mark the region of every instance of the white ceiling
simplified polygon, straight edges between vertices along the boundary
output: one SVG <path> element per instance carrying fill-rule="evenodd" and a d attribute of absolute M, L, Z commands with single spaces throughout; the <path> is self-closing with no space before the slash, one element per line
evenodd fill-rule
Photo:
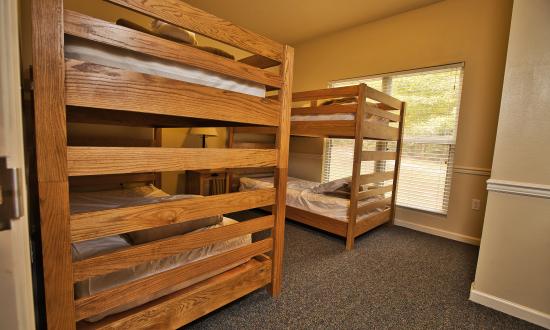
<path fill-rule="evenodd" d="M 184 0 L 188 3 L 239 25 L 283 43 L 294 44 L 328 33 L 344 29 L 391 16 L 438 2 L 442 0 L 275 0 Z"/>

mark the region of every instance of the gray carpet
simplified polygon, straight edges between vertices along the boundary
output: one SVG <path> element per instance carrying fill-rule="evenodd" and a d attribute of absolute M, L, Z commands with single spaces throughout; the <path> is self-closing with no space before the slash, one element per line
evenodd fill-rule
<path fill-rule="evenodd" d="M 469 301 L 469 289 L 474 277 L 478 251 L 477 247 L 421 233 L 397 226 L 383 226 L 360 237 L 353 252 L 345 252 L 342 239 L 287 221 L 286 232 L 283 293 L 279 299 L 272 299 L 263 288 L 192 323 L 185 329 L 403 329 L 537 329 L 536 326 Z"/>

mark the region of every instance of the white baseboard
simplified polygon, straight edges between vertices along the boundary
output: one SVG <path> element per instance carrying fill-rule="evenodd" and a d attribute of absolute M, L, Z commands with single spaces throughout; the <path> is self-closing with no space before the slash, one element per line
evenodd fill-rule
<path fill-rule="evenodd" d="M 474 284 L 473 283 L 470 292 L 470 300 L 474 302 L 524 320 L 531 323 L 550 329 L 550 314 L 545 313 L 498 297 L 479 291 L 474 288 Z"/>
<path fill-rule="evenodd" d="M 395 219 L 394 224 L 400 226 L 408 228 L 414 230 L 438 236 L 465 243 L 480 246 L 480 238 L 461 234 L 440 229 L 432 227 L 422 225 L 411 222 L 405 220 Z"/>

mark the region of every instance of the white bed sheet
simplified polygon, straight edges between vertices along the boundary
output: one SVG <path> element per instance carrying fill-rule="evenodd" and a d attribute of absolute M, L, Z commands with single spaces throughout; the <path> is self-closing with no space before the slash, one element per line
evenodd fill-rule
<path fill-rule="evenodd" d="M 265 86 L 240 79 L 230 77 L 194 67 L 130 51 L 114 47 L 107 46 L 83 39 L 67 36 L 65 42 L 65 56 L 69 58 L 132 71 L 198 84 L 260 97 L 265 97 Z"/>
<path fill-rule="evenodd" d="M 348 221 L 349 200 L 344 198 L 315 193 L 311 190 L 320 184 L 318 183 L 291 177 L 288 177 L 287 186 L 287 205 L 307 211 L 339 220 L 344 222 Z M 239 190 L 242 191 L 273 187 L 273 177 L 255 178 L 241 177 Z M 380 199 L 380 197 L 372 197 L 359 202 L 359 207 L 369 203 Z M 377 212 L 382 211 L 382 209 L 376 209 L 368 213 L 362 215 L 357 219 L 360 221 Z"/>
<path fill-rule="evenodd" d="M 222 253 L 251 243 L 251 235 L 249 234 L 188 251 L 163 259 L 155 260 L 126 269 L 95 277 L 76 283 L 75 288 L 75 297 L 80 298 L 139 279 L 182 266 L 189 263 Z M 157 202 L 168 199 L 175 199 L 187 196 L 179 195 L 171 196 L 152 186 L 146 186 L 129 189 L 124 189 L 105 192 L 83 193 L 71 193 L 71 212 L 83 212 Z M 80 260 L 119 249 L 132 246 L 124 236 L 118 235 L 109 237 L 85 241 L 73 244 L 72 248 L 73 254 L 73 261 Z M 118 307 L 96 316 L 86 319 L 88 321 L 97 321 L 107 316 L 127 310 L 189 286 L 233 268 L 247 261 L 242 260 L 226 267 L 182 283 L 157 293 Z M 233 224 L 237 221 L 224 217 L 221 223 L 195 230 L 197 232 Z"/>

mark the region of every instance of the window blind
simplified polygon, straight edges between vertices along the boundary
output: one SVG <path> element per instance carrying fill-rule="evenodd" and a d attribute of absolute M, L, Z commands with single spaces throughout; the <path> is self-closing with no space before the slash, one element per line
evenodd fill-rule
<path fill-rule="evenodd" d="M 383 91 L 407 103 L 399 178 L 396 203 L 400 206 L 443 214 L 447 213 L 450 193 L 459 109 L 462 90 L 463 63 L 444 66 L 332 82 L 330 87 L 339 87 L 364 83 L 372 87 Z M 323 178 L 324 182 L 351 175 L 354 141 L 350 139 L 326 139 Z M 362 173 L 393 170 L 394 161 L 384 162 L 363 162 Z M 395 144 L 367 141 L 365 148 L 375 150 L 382 147 L 388 150 L 395 150 Z"/>

